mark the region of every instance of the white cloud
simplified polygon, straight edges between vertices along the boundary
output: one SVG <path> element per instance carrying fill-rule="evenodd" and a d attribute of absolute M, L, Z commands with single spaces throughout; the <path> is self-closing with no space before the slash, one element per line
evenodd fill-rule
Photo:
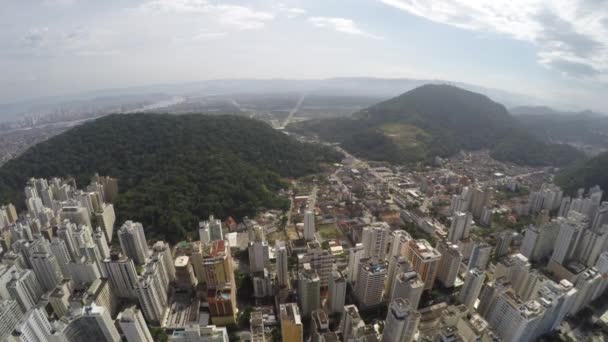
<path fill-rule="evenodd" d="M 44 0 L 44 5 L 49 6 L 70 6 L 74 4 L 75 2 L 75 0 Z"/>
<path fill-rule="evenodd" d="M 61 31 L 45 28 L 32 28 L 24 38 L 24 48 L 38 56 L 63 56 L 67 55 L 90 56 L 104 56 L 117 54 L 118 50 L 111 48 L 112 44 L 111 39 L 117 35 L 112 31 L 99 29 L 95 30 L 89 30 L 83 27 L 77 27 L 68 31 Z"/>
<path fill-rule="evenodd" d="M 34 48 L 36 49 L 41 48 L 45 48 L 48 44 L 50 35 L 48 26 L 41 28 L 34 28 L 30 29 L 29 33 L 24 37 L 25 45 L 30 48 Z"/>
<path fill-rule="evenodd" d="M 538 59 L 541 64 L 573 77 L 596 79 L 600 80 L 608 74 L 608 26 L 604 25 L 608 19 L 608 7 L 603 0 L 441 0 L 434 1 L 426 0 L 377 0 L 385 4 L 432 21 L 474 31 L 502 33 L 519 40 L 530 42 L 538 46 Z"/>
<path fill-rule="evenodd" d="M 357 27 L 357 26 L 353 20 L 345 18 L 333 17 L 309 17 L 308 20 L 310 23 L 316 27 L 323 28 L 329 28 L 339 32 L 353 35 L 357 35 L 377 39 L 383 39 L 382 37 L 366 32 Z"/>
<path fill-rule="evenodd" d="M 307 13 L 308 12 L 304 9 L 296 7 L 289 7 L 282 3 L 280 3 L 273 7 L 279 14 L 284 14 L 287 18 L 291 19 L 302 16 L 303 15 Z"/>
<path fill-rule="evenodd" d="M 200 15 L 204 15 L 210 18 L 218 21 L 221 25 L 235 29 L 241 30 L 258 29 L 264 27 L 265 23 L 274 19 L 274 14 L 270 12 L 255 10 L 246 6 L 226 4 L 216 4 L 206 0 L 152 0 L 141 5 L 139 9 L 143 11 L 161 14 Z"/>

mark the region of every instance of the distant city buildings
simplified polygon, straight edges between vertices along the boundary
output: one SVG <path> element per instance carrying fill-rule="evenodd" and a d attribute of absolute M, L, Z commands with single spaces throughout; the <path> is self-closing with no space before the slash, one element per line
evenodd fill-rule
<path fill-rule="evenodd" d="M 572 328 L 585 308 L 605 294 L 608 284 L 608 202 L 601 202 L 603 192 L 598 187 L 567 197 L 557 186 L 529 182 L 501 174 L 479 180 L 449 170 L 431 169 L 403 172 L 398 168 L 353 164 L 336 165 L 327 181 L 315 183 L 315 210 L 308 210 L 308 198 L 290 189 L 280 191 L 281 196 L 293 196 L 292 213 L 272 209 L 240 222 L 231 217 L 224 223 L 213 216 L 190 227 L 196 240 L 173 243 L 146 240 L 143 224 L 126 219 L 114 235 L 115 213 L 111 202 L 118 196 L 115 179 L 97 176 L 82 190 L 69 179 L 31 179 L 24 190 L 26 211 L 18 216 L 13 205 L 0 205 L 0 339 L 10 341 L 153 341 L 166 332 L 170 342 L 227 342 L 232 325 L 249 332 L 251 341 L 269 341 L 279 335 L 285 341 L 335 342 L 386 341 L 533 341 L 546 334 L 569 335 L 564 320 Z M 303 213 L 303 224 L 294 222 L 290 216 Z M 246 296 L 252 307 L 238 307 Z M 533 191 L 519 195 L 523 183 Z M 386 308 L 384 317 L 377 316 L 380 308 Z M 296 191 L 310 191 L 309 183 Z M 512 229 L 493 230 L 504 225 Z M 442 159 L 440 165 L 453 163 Z"/>

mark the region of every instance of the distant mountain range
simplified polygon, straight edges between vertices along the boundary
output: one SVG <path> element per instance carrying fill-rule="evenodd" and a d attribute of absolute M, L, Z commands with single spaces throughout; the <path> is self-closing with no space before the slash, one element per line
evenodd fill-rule
<path fill-rule="evenodd" d="M 176 84 L 166 84 L 127 88 L 101 90 L 74 94 L 33 99 L 4 104 L 0 104 L 0 122 L 20 119 L 25 116 L 62 111 L 104 110 L 108 113 L 113 112 L 119 112 L 121 108 L 128 108 L 140 103 L 148 104 L 152 102 L 165 100 L 174 96 L 202 96 L 238 94 L 263 94 L 293 92 L 327 96 L 358 96 L 388 99 L 425 84 L 443 84 L 447 83 L 476 92 L 484 94 L 508 106 L 516 106 L 524 104 L 547 103 L 544 100 L 525 95 L 458 82 L 448 82 L 440 80 L 419 79 L 391 79 L 360 77 L 351 78 L 336 78 L 316 80 L 299 80 L 279 79 L 257 80 L 246 79 L 220 80 L 214 80 Z M 562 106 L 567 104 L 556 104 Z"/>
<path fill-rule="evenodd" d="M 318 136 L 322 139 L 339 143 L 350 152 L 368 159 L 401 163 L 415 162 L 429 159 L 435 156 L 449 156 L 461 150 L 491 149 L 493 157 L 500 160 L 529 165 L 566 165 L 583 159 L 583 154 L 571 146 L 558 144 L 548 144 L 532 136 L 507 110 L 504 106 L 483 95 L 449 85 L 430 84 L 416 88 L 399 96 L 377 104 L 355 114 L 349 118 L 339 118 L 307 121 L 292 125 L 287 129 L 301 134 Z"/>
<path fill-rule="evenodd" d="M 565 143 L 570 144 L 584 150 L 589 154 L 593 155 L 608 149 L 608 116 L 600 113 L 590 111 L 572 112 L 561 112 L 548 107 L 518 107 L 510 110 L 528 131 L 537 138 L 547 143 Z"/>
<path fill-rule="evenodd" d="M 198 219 L 213 214 L 223 218 L 229 215 L 240 218 L 246 215 L 253 215 L 261 208 L 284 208 L 290 204 L 286 199 L 277 197 L 277 191 L 286 186 L 282 177 L 297 177 L 320 171 L 323 163 L 333 163 L 340 160 L 341 155 L 329 147 L 301 143 L 260 121 L 238 116 L 135 114 L 121 115 L 115 114 L 88 122 L 34 146 L 18 157 L 9 161 L 0 168 L 0 204 L 10 201 L 18 205 L 23 204 L 23 188 L 29 177 L 75 177 L 77 184 L 87 184 L 94 172 L 118 178 L 120 193 L 116 205 L 119 221 L 130 219 L 142 222 L 150 235 L 177 241 L 196 229 Z"/>

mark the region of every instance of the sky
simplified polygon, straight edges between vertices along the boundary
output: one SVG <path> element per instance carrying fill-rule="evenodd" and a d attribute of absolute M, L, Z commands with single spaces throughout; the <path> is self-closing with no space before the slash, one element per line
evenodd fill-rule
<path fill-rule="evenodd" d="M 0 104 L 25 99 L 103 89 L 230 78 L 259 78 L 315 79 L 337 77 L 376 77 L 438 79 L 463 82 L 524 94 L 550 101 L 566 102 L 580 107 L 608 112 L 608 0 L 286 0 L 282 1 L 260 0 L 0 0 Z"/>

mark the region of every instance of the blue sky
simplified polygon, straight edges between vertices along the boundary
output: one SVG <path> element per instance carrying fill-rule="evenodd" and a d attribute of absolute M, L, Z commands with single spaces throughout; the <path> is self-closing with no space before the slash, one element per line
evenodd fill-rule
<path fill-rule="evenodd" d="M 608 111 L 608 0 L 442 0 L 303 0 L 299 1 L 241 0 L 103 0 L 3 0 L 0 20 L 3 24 L 0 38 L 0 102 L 108 88 L 225 78 L 321 78 L 359 76 L 427 78 L 466 82 L 531 95 L 552 102 L 568 102 L 583 108 Z"/>

